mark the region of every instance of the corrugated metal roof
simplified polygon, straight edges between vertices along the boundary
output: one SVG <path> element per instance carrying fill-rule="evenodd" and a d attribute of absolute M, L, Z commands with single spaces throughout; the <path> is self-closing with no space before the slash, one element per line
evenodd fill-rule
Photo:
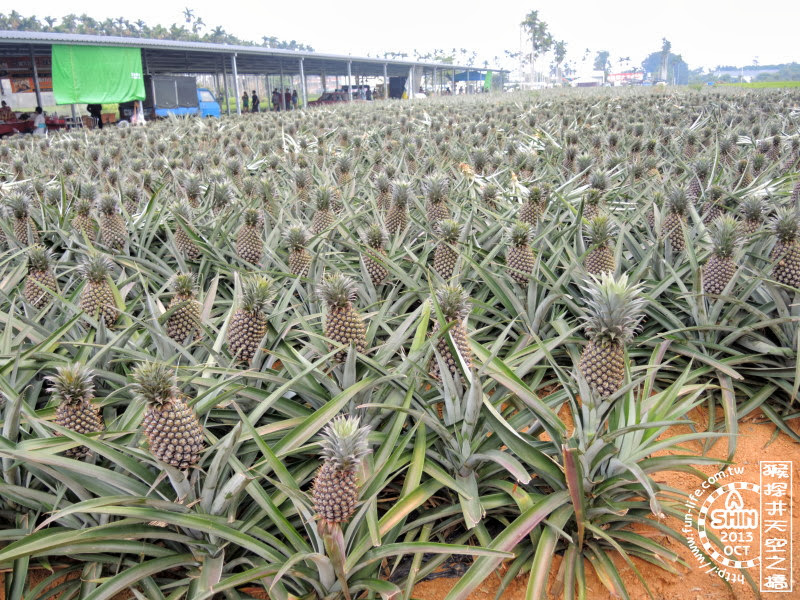
<path fill-rule="evenodd" d="M 230 54 L 254 55 L 279 59 L 288 58 L 295 60 L 306 58 L 319 61 L 351 62 L 371 66 L 387 64 L 396 67 L 422 67 L 427 68 L 484 71 L 489 69 L 479 67 L 426 62 L 353 56 L 268 48 L 257 46 L 249 46 L 128 37 L 23 31 L 0 31 L 0 43 L 35 44 L 69 44 L 138 47 L 143 49 Z M 490 69 L 496 72 L 503 71 L 499 69 Z"/>

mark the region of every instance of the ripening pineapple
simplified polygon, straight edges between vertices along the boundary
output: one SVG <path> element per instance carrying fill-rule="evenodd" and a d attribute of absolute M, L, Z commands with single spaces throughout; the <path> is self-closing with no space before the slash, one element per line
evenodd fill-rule
<path fill-rule="evenodd" d="M 764 221 L 766 211 L 764 203 L 760 197 L 752 196 L 748 196 L 742 200 L 739 208 L 742 218 L 740 225 L 742 233 L 747 236 L 755 234 L 761 227 Z"/>
<path fill-rule="evenodd" d="M 166 324 L 168 337 L 179 343 L 183 343 L 192 336 L 197 337 L 202 331 L 200 327 L 201 317 L 201 306 L 196 297 L 195 282 L 194 274 L 189 273 L 181 273 L 174 276 L 170 283 L 174 295 L 168 306 L 168 310 L 176 309 L 168 318 Z"/>
<path fill-rule="evenodd" d="M 22 246 L 27 246 L 39 243 L 39 233 L 33 220 L 30 216 L 31 204 L 29 199 L 24 193 L 13 193 L 7 200 L 7 205 L 13 218 L 13 227 L 14 235 L 18 243 Z"/>
<path fill-rule="evenodd" d="M 358 471 L 363 458 L 369 451 L 368 435 L 370 431 L 368 426 L 359 427 L 359 418 L 339 416 L 326 426 L 321 441 L 323 463 L 315 475 L 312 486 L 313 505 L 319 521 L 318 528 L 324 532 L 350 519 L 355 511 L 359 496 Z"/>
<path fill-rule="evenodd" d="M 266 312 L 272 295 L 272 290 L 268 281 L 262 277 L 252 277 L 243 280 L 241 298 L 238 306 L 231 319 L 227 334 L 227 341 L 229 350 L 232 355 L 242 361 L 249 363 L 256 353 L 262 340 L 267 333 L 268 325 Z"/>
<path fill-rule="evenodd" d="M 42 246 L 37 245 L 29 247 L 27 254 L 28 271 L 23 290 L 23 295 L 27 301 L 37 309 L 42 309 L 47 303 L 51 295 L 58 292 L 57 282 L 51 266 L 52 260 L 52 252 Z"/>
<path fill-rule="evenodd" d="M 584 329 L 589 341 L 582 353 L 578 366 L 579 370 L 594 391 L 604 398 L 613 395 L 622 385 L 625 373 L 625 346 L 632 338 L 643 315 L 643 309 L 646 301 L 641 295 L 641 287 L 628 284 L 627 275 L 623 274 L 617 280 L 610 273 L 603 273 L 599 279 L 593 277 L 583 288 L 587 308 Z"/>
<path fill-rule="evenodd" d="M 387 211 L 390 205 L 391 191 L 391 185 L 389 177 L 384 172 L 375 179 L 375 186 L 378 191 L 377 206 L 380 211 Z"/>
<path fill-rule="evenodd" d="M 197 261 L 201 256 L 201 250 L 192 239 L 187 231 L 195 232 L 192 225 L 192 213 L 190 208 L 187 204 L 180 203 L 172 207 L 172 213 L 175 223 L 173 230 L 176 245 L 178 249 L 188 260 Z"/>
<path fill-rule="evenodd" d="M 363 237 L 363 241 L 366 248 L 362 255 L 365 267 L 374 286 L 381 285 L 388 275 L 388 270 L 383 263 L 386 255 L 385 246 L 388 236 L 385 230 L 379 224 L 373 224 L 368 227 Z"/>
<path fill-rule="evenodd" d="M 304 169 L 299 169 L 294 174 L 294 183 L 296 192 L 299 200 L 303 203 L 307 203 L 309 199 L 309 194 L 312 183 L 312 178 L 310 172 Z"/>
<path fill-rule="evenodd" d="M 583 260 L 584 267 L 589 274 L 597 276 L 603 273 L 613 273 L 616 268 L 614 253 L 611 247 L 614 230 L 613 224 L 607 215 L 601 214 L 592 219 L 589 224 L 587 239 L 587 245 L 589 249 Z"/>
<path fill-rule="evenodd" d="M 737 162 L 736 167 L 737 176 L 735 180 L 739 182 L 744 187 L 749 186 L 753 181 L 753 176 L 751 170 L 750 165 L 747 159 L 742 159 Z"/>
<path fill-rule="evenodd" d="M 289 251 L 288 264 L 290 271 L 294 275 L 304 277 L 308 275 L 309 270 L 312 258 L 306 247 L 308 243 L 310 236 L 307 230 L 300 225 L 292 225 L 284 232 L 284 239 Z"/>
<path fill-rule="evenodd" d="M 465 321 L 470 309 L 470 304 L 467 294 L 460 286 L 445 286 L 436 290 L 436 300 L 444 319 L 442 323 L 437 320 L 434 326 L 433 335 L 446 328 L 447 332 L 436 340 L 436 350 L 452 375 L 456 376 L 461 370 L 459 358 L 451 352 L 447 337 L 449 337 L 468 370 L 473 366 L 472 353 L 469 344 Z M 434 355 L 431 366 L 431 376 L 440 379 L 440 371 L 439 362 Z"/>
<path fill-rule="evenodd" d="M 702 215 L 702 220 L 704 224 L 708 224 L 712 223 L 725 214 L 726 210 L 725 201 L 725 193 L 723 189 L 717 186 L 713 186 L 706 192 L 706 201 L 703 206 Z"/>
<path fill-rule="evenodd" d="M 337 178 L 337 182 L 339 186 L 343 186 L 351 182 L 353 178 L 352 170 L 353 162 L 351 158 L 347 156 L 341 156 L 336 159 L 334 168 Z"/>
<path fill-rule="evenodd" d="M 76 202 L 74 210 L 75 214 L 71 222 L 73 229 L 80 235 L 85 235 L 88 240 L 93 240 L 96 232 L 96 224 L 94 220 L 91 216 L 91 211 L 92 205 L 90 201 L 84 199 L 80 199 Z"/>
<path fill-rule="evenodd" d="M 662 237 L 666 237 L 670 242 L 673 250 L 680 253 L 685 247 L 685 240 L 684 231 L 687 222 L 688 200 L 683 192 L 678 189 L 674 189 L 670 195 L 668 203 L 667 211 L 662 224 Z"/>
<path fill-rule="evenodd" d="M 425 183 L 425 187 L 427 198 L 427 218 L 431 228 L 435 227 L 439 222 L 449 218 L 449 212 L 446 205 L 446 197 L 448 185 L 447 179 L 440 177 L 429 177 Z"/>
<path fill-rule="evenodd" d="M 203 194 L 202 181 L 201 177 L 196 174 L 188 174 L 185 179 L 183 185 L 183 190 L 189 203 L 192 208 L 196 208 L 200 205 L 200 200 Z"/>
<path fill-rule="evenodd" d="M 712 253 L 702 270 L 702 284 L 704 293 L 711 295 L 717 295 L 721 294 L 735 273 L 737 269 L 733 256 L 740 238 L 739 222 L 729 216 L 723 216 L 716 220 L 710 227 L 710 234 L 713 248 Z"/>
<path fill-rule="evenodd" d="M 711 169 L 710 163 L 705 159 L 698 159 L 693 165 L 693 171 L 690 175 L 690 182 L 687 191 L 687 196 L 690 201 L 695 202 L 700 196 L 709 176 Z"/>
<path fill-rule="evenodd" d="M 773 266 L 772 277 L 781 284 L 800 289 L 800 219 L 793 208 L 781 210 L 775 218 L 772 227 L 774 235 L 777 239 L 770 256 L 772 260 L 777 261 Z"/>
<path fill-rule="evenodd" d="M 547 191 L 538 186 L 533 186 L 528 189 L 528 193 L 522 206 L 520 207 L 518 215 L 519 220 L 534 227 L 543 214 L 546 202 Z"/>
<path fill-rule="evenodd" d="M 47 390 L 58 403 L 55 421 L 57 425 L 74 432 L 84 435 L 103 431 L 104 427 L 99 408 L 93 402 L 95 397 L 94 393 L 93 372 L 89 369 L 76 363 L 68 365 L 57 367 L 56 374 L 45 378 L 51 384 Z M 65 454 L 70 458 L 81 459 L 89 453 L 88 447 L 82 445 L 67 450 Z"/>
<path fill-rule="evenodd" d="M 318 235 L 331 228 L 335 221 L 331 207 L 333 200 L 333 191 L 330 187 L 321 186 L 317 191 L 315 199 L 316 209 L 312 217 L 311 231 L 314 235 Z"/>
<path fill-rule="evenodd" d="M 128 240 L 128 233 L 125 222 L 119 213 L 119 208 L 117 199 L 110 195 L 104 195 L 100 200 L 98 207 L 98 211 L 100 218 L 100 238 L 103 244 L 112 249 L 117 250 L 123 249 Z"/>
<path fill-rule="evenodd" d="M 353 306 L 353 302 L 356 298 L 356 284 L 353 279 L 340 273 L 334 273 L 324 278 L 318 289 L 318 295 L 326 303 L 328 310 L 325 326 L 325 336 L 333 342 L 331 349 L 336 348 L 340 345 L 349 346 L 353 344 L 357 352 L 363 354 L 366 350 L 366 329 L 361 317 Z M 335 354 L 333 359 L 337 362 L 342 362 L 346 359 L 348 352 L 346 347 Z"/>
<path fill-rule="evenodd" d="M 86 281 L 81 293 L 79 303 L 81 310 L 89 316 L 99 321 L 103 321 L 108 328 L 112 327 L 117 320 L 119 312 L 112 289 L 108 281 L 113 265 L 112 261 L 107 256 L 100 254 L 92 254 L 81 264 L 81 273 Z"/>
<path fill-rule="evenodd" d="M 394 234 L 398 233 L 404 230 L 408 223 L 408 206 L 412 198 L 411 184 L 404 182 L 393 184 L 392 193 L 392 203 L 387 215 L 386 222 L 386 227 L 389 233 Z"/>
<path fill-rule="evenodd" d="M 185 470 L 197 462 L 204 447 L 204 433 L 195 412 L 179 395 L 172 368 L 167 365 L 152 363 L 142 363 L 132 372 L 133 389 L 138 399 L 146 402 L 146 409 L 142 424 L 144 432 L 148 440 L 151 454 L 157 459 L 181 470 Z"/>
<path fill-rule="evenodd" d="M 601 210 L 602 191 L 595 189 L 591 189 L 586 192 L 583 209 L 583 217 L 588 220 L 592 220 L 600 214 Z"/>
<path fill-rule="evenodd" d="M 254 265 L 259 263 L 263 254 L 264 243 L 261 237 L 261 232 L 264 222 L 262 213 L 257 209 L 250 208 L 244 211 L 243 218 L 243 222 L 237 233 L 236 246 L 237 255 L 244 261 Z"/>
<path fill-rule="evenodd" d="M 482 203 L 491 210 L 495 210 L 497 207 L 497 203 L 499 191 L 498 187 L 491 183 L 487 183 L 480 192 Z"/>
<path fill-rule="evenodd" d="M 527 286 L 533 272 L 535 261 L 535 256 L 531 247 L 534 231 L 529 223 L 517 222 L 510 227 L 506 234 L 508 246 L 506 253 L 506 268 L 509 276 L 521 286 Z"/>
<path fill-rule="evenodd" d="M 438 238 L 438 242 L 434 251 L 433 270 L 441 277 L 446 280 L 452 278 L 459 255 L 458 248 L 459 239 L 461 235 L 462 229 L 459 223 L 451 219 L 445 219 L 439 223 L 435 230 Z"/>

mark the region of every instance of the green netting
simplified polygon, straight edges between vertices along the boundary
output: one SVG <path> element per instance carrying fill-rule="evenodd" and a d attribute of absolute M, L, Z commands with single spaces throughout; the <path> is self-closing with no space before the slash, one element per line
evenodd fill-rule
<path fill-rule="evenodd" d="M 52 68 L 53 90 L 57 104 L 89 103 L 114 103 L 145 99 L 145 93 L 142 69 L 141 51 L 137 48 L 125 48 L 90 46 L 52 45 Z"/>

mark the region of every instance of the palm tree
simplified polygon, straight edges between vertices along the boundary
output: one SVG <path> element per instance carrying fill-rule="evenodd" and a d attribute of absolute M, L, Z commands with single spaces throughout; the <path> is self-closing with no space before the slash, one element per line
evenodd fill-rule
<path fill-rule="evenodd" d="M 53 17 L 47 16 L 42 19 L 47 23 L 49 31 L 50 30 L 52 30 L 57 19 Z"/>
<path fill-rule="evenodd" d="M 562 82 L 561 71 L 560 67 L 564 60 L 566 56 L 566 42 L 562 40 L 555 42 L 553 49 L 554 51 L 554 60 L 556 67 L 556 76 L 559 82 L 560 86 Z"/>
<path fill-rule="evenodd" d="M 531 74 L 532 80 L 535 79 L 535 61 L 541 54 L 545 53 L 552 47 L 553 39 L 548 30 L 547 24 L 538 18 L 538 11 L 532 10 L 525 18 L 520 25 L 526 32 L 531 44 L 530 62 L 531 64 Z"/>

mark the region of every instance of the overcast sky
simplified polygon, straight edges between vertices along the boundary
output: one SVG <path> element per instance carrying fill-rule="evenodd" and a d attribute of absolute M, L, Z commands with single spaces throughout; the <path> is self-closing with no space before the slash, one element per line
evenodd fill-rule
<path fill-rule="evenodd" d="M 219 25 L 240 38 L 258 41 L 265 35 L 309 44 L 319 51 L 352 55 L 381 54 L 385 51 L 402 51 L 465 48 L 478 52 L 478 63 L 521 49 L 519 24 L 529 10 L 538 9 L 540 18 L 547 22 L 554 37 L 567 42 L 567 61 L 581 59 L 587 47 L 592 57 L 599 50 L 609 50 L 613 64 L 618 57 L 629 56 L 636 65 L 649 53 L 660 49 L 662 36 L 671 41 L 673 52 L 681 54 L 691 67 L 713 67 L 720 64 L 749 65 L 756 57 L 761 64 L 800 61 L 795 29 L 800 21 L 800 0 L 727 0 L 675 0 L 660 3 L 637 0 L 609 0 L 601 3 L 582 0 L 514 0 L 445 2 L 433 0 L 302 0 L 251 2 L 236 0 L 205 2 L 140 0 L 117 2 L 86 0 L 71 5 L 60 0 L 19 1 L 5 0 L 0 11 L 59 17 L 71 11 L 78 14 L 85 12 L 97 19 L 122 16 L 132 21 L 140 18 L 151 24 L 183 23 L 182 9 L 188 5 L 211 27 Z"/>

